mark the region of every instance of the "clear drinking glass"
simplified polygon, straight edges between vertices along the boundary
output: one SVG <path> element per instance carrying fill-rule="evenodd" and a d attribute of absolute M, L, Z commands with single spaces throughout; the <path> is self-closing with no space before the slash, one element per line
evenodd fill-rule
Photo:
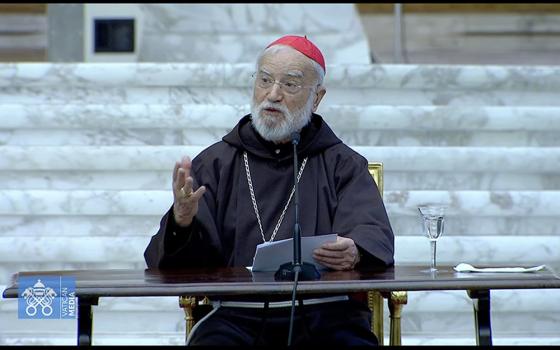
<path fill-rule="evenodd" d="M 436 262 L 436 244 L 439 237 L 443 234 L 444 228 L 444 217 L 446 206 L 430 204 L 431 205 L 424 205 L 417 207 L 422 218 L 423 228 L 424 233 L 430 241 L 431 249 L 431 262 L 429 272 L 433 272 L 437 271 Z"/>

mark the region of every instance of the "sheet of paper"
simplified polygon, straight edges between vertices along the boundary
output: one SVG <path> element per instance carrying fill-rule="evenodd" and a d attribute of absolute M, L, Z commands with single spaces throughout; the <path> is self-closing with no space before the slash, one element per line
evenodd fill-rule
<path fill-rule="evenodd" d="M 263 243 L 258 245 L 256 251 L 253 261 L 252 271 L 276 271 L 282 263 L 293 262 L 293 239 L 284 239 L 286 240 L 275 241 L 268 243 Z M 328 234 L 326 235 L 320 235 L 316 236 L 302 237 L 301 242 L 301 252 L 302 262 L 307 262 L 312 263 L 319 269 L 328 269 L 324 265 L 320 264 L 313 259 L 312 254 L 313 250 L 317 248 L 325 242 L 336 241 L 337 237 L 337 234 Z"/>

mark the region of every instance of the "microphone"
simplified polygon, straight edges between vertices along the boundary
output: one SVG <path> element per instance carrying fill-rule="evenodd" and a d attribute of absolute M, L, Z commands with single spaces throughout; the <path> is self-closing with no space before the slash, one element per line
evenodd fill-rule
<path fill-rule="evenodd" d="M 293 132 L 291 135 L 291 142 L 293 146 L 294 164 L 294 197 L 295 219 L 293 238 L 293 261 L 281 265 L 275 274 L 275 280 L 287 280 L 294 281 L 301 280 L 305 281 L 312 280 L 317 280 L 320 278 L 320 274 L 314 264 L 301 261 L 301 229 L 299 223 L 299 196 L 297 176 L 298 172 L 298 165 L 297 146 L 300 140 L 300 132 Z"/>

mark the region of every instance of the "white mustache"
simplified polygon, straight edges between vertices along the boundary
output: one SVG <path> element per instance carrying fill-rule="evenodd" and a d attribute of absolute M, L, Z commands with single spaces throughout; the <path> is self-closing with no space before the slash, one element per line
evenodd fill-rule
<path fill-rule="evenodd" d="M 267 101 L 263 101 L 258 107 L 258 110 L 259 114 L 265 109 L 269 108 L 270 109 L 274 109 L 278 110 L 284 114 L 286 116 L 290 116 L 289 109 L 288 111 L 287 107 L 281 104 L 271 103 Z"/>

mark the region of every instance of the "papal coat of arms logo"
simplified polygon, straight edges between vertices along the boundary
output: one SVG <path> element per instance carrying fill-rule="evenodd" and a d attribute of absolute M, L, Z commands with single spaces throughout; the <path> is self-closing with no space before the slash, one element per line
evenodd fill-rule
<path fill-rule="evenodd" d="M 45 286 L 39 278 L 33 287 L 29 287 L 20 295 L 25 299 L 27 306 L 25 309 L 26 314 L 30 316 L 35 316 L 39 310 L 44 316 L 50 316 L 53 311 L 52 305 L 54 298 L 58 295 L 53 288 Z"/>
<path fill-rule="evenodd" d="M 18 287 L 18 318 L 23 319 L 76 319 L 78 310 L 75 277 L 69 276 L 39 275 L 29 276 L 22 275 L 17 277 Z"/>

